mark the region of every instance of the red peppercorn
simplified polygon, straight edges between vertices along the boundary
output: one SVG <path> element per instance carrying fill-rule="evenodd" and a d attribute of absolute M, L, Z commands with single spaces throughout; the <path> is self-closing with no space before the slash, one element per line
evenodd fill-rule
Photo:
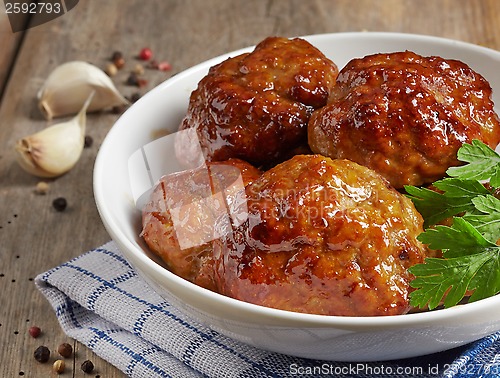
<path fill-rule="evenodd" d="M 163 71 L 168 71 L 172 69 L 171 64 L 167 61 L 163 61 L 158 64 L 158 70 Z"/>
<path fill-rule="evenodd" d="M 149 48 L 146 47 L 142 49 L 141 50 L 139 54 L 139 59 L 146 61 L 151 59 L 152 57 L 152 50 Z"/>
<path fill-rule="evenodd" d="M 28 331 L 31 337 L 36 338 L 40 335 L 41 331 L 41 329 L 40 328 L 36 326 L 31 326 Z"/>

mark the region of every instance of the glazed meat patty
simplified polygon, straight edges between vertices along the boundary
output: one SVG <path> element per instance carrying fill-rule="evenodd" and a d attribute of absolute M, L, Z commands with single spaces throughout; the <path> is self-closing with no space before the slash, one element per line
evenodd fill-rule
<path fill-rule="evenodd" d="M 309 144 L 313 151 L 333 158 L 346 158 L 373 169 L 383 175 L 398 189 L 406 185 L 420 185 L 432 182 L 443 177 L 448 167 L 459 165 L 456 155 L 461 145 L 474 139 L 479 139 L 494 149 L 500 141 L 500 124 L 491 99 L 491 87 L 485 79 L 462 62 L 438 57 L 423 57 L 407 51 L 394 53 L 372 55 L 350 61 L 339 73 L 336 86 L 329 98 L 328 105 L 313 114 L 308 127 Z"/>
<path fill-rule="evenodd" d="M 325 105 L 338 73 L 337 66 L 307 41 L 299 38 L 291 39 L 276 37 L 269 37 L 257 45 L 253 52 L 233 57 L 211 68 L 208 73 L 199 83 L 197 89 L 192 92 L 186 116 L 183 120 L 180 129 L 195 128 L 206 159 L 210 161 L 219 161 L 231 158 L 239 158 L 249 162 L 256 166 L 266 165 L 281 160 L 292 150 L 303 145 L 307 145 L 307 124 L 313 110 Z M 186 151 L 190 148 L 179 148 Z"/>
<path fill-rule="evenodd" d="M 327 315 L 366 316 L 403 314 L 409 310 L 409 282 L 414 277 L 407 271 L 410 266 L 422 262 L 428 251 L 416 238 L 422 231 L 423 220 L 410 200 L 392 188 L 386 180 L 374 171 L 347 160 L 334 160 L 318 155 L 298 155 L 267 171 L 246 188 L 249 217 L 246 221 L 229 234 L 214 243 L 214 256 L 216 263 L 216 285 L 220 293 L 243 301 L 274 308 L 298 312 Z"/>
<path fill-rule="evenodd" d="M 239 200 L 245 186 L 261 175 L 260 171 L 244 161 L 231 159 L 227 161 L 208 163 L 206 167 L 202 167 L 165 176 L 160 181 L 154 189 L 149 201 L 143 210 L 142 217 L 143 229 L 141 235 L 152 252 L 158 255 L 172 272 L 203 287 L 214 290 L 213 271 L 212 240 L 225 231 L 215 229 L 215 224 L 220 228 L 227 228 L 227 214 L 238 214 L 234 211 L 239 205 Z"/>

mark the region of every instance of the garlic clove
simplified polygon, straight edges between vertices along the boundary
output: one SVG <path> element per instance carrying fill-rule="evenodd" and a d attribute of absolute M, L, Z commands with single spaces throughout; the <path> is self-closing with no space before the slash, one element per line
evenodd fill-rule
<path fill-rule="evenodd" d="M 79 159 L 83 150 L 84 145 L 86 122 L 86 112 L 95 94 L 92 92 L 77 115 L 73 119 L 49 127 L 36 133 L 18 140 L 15 146 L 17 153 L 17 161 L 24 170 L 36 176 L 48 178 L 59 176 L 69 171 L 76 163 Z"/>
<path fill-rule="evenodd" d="M 38 93 L 39 107 L 41 111 L 47 119 L 51 119 L 55 117 L 76 114 L 80 109 L 91 92 L 95 91 L 94 97 L 88 108 L 89 112 L 110 108 L 114 106 L 126 105 L 130 102 L 120 94 L 107 74 L 99 68 L 86 62 L 80 61 L 71 61 L 58 66 L 48 77 Z"/>

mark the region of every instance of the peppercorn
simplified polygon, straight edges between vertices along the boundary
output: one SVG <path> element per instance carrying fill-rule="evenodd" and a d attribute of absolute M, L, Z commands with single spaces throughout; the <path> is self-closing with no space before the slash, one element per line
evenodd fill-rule
<path fill-rule="evenodd" d="M 158 64 L 157 69 L 161 71 L 168 71 L 172 69 L 172 68 L 171 64 L 167 61 L 163 61 L 159 63 Z"/>
<path fill-rule="evenodd" d="M 61 212 L 65 210 L 67 206 L 67 200 L 63 197 L 59 197 L 55 199 L 54 199 L 52 203 L 53 206 L 55 210 Z"/>
<path fill-rule="evenodd" d="M 113 52 L 113 53 L 111 57 L 111 61 L 115 61 L 115 60 L 123 58 L 123 55 L 121 51 L 117 51 Z"/>
<path fill-rule="evenodd" d="M 88 148 L 92 146 L 93 142 L 93 138 L 90 136 L 86 135 L 84 138 L 84 148 Z"/>
<path fill-rule="evenodd" d="M 28 331 L 31 337 L 36 338 L 40 335 L 41 331 L 41 329 L 40 328 L 36 326 L 31 326 Z"/>
<path fill-rule="evenodd" d="M 117 67 L 114 63 L 110 63 L 106 66 L 105 71 L 110 77 L 111 77 L 116 75 L 117 73 L 118 68 Z"/>
<path fill-rule="evenodd" d="M 132 94 L 129 99 L 132 103 L 134 103 L 140 99 L 141 98 L 141 94 L 137 92 L 136 92 Z"/>
<path fill-rule="evenodd" d="M 148 81 L 144 79 L 140 79 L 140 77 L 137 82 L 137 86 L 140 88 L 145 87 L 148 83 Z"/>
<path fill-rule="evenodd" d="M 65 368 L 65 363 L 64 361 L 59 359 L 60 360 L 56 360 L 53 365 L 53 371 L 57 373 L 57 374 L 61 374 L 64 372 Z"/>
<path fill-rule="evenodd" d="M 135 72 L 131 72 L 127 79 L 126 84 L 129 85 L 134 86 L 138 86 L 139 82 L 138 76 Z"/>
<path fill-rule="evenodd" d="M 88 374 L 92 373 L 92 372 L 94 369 L 94 364 L 89 360 L 87 360 L 83 362 L 81 366 L 82 371 Z"/>
<path fill-rule="evenodd" d="M 70 344 L 66 343 L 63 343 L 59 345 L 58 349 L 58 353 L 63 357 L 67 358 L 71 357 L 73 350 L 72 346 Z"/>
<path fill-rule="evenodd" d="M 38 182 L 35 188 L 35 193 L 38 194 L 43 195 L 47 194 L 47 193 L 49 189 L 49 185 L 47 182 L 41 181 L 39 182 Z"/>
<path fill-rule="evenodd" d="M 116 67 L 119 70 L 123 68 L 125 64 L 125 60 L 124 58 L 120 58 L 118 59 L 113 61 L 113 63 Z"/>
<path fill-rule="evenodd" d="M 152 58 L 152 50 L 149 48 L 146 47 L 142 49 L 141 50 L 138 57 L 139 57 L 139 59 L 146 61 Z"/>
<path fill-rule="evenodd" d="M 154 59 L 149 62 L 148 68 L 153 69 L 158 69 L 159 64 L 157 60 Z"/>
<path fill-rule="evenodd" d="M 136 64 L 134 68 L 134 71 L 132 71 L 138 75 L 143 75 L 144 73 L 144 69 L 143 65 L 139 64 Z"/>
<path fill-rule="evenodd" d="M 122 53 L 119 51 L 115 51 L 112 55 L 111 60 L 116 68 L 117 69 L 122 69 L 125 64 L 125 60 Z"/>
<path fill-rule="evenodd" d="M 45 346 L 40 346 L 35 350 L 34 354 L 34 358 L 39 362 L 42 363 L 46 363 L 50 358 L 50 350 Z"/>

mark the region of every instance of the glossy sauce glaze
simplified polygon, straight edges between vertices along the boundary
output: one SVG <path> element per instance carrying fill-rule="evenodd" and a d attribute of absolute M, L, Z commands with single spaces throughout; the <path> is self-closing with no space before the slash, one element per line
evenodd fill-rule
<path fill-rule="evenodd" d="M 237 299 L 269 307 L 292 311 L 326 315 L 370 316 L 403 314 L 409 310 L 409 281 L 413 278 L 406 268 L 422 261 L 429 251 L 415 238 L 422 232 L 422 219 L 409 199 L 390 187 L 387 181 L 375 172 L 347 160 L 332 160 L 319 155 L 299 155 L 267 171 L 246 188 L 249 219 L 231 233 L 215 241 L 214 250 L 216 286 L 221 293 Z"/>
<path fill-rule="evenodd" d="M 336 86 L 331 94 L 327 105 L 313 114 L 309 124 L 309 143 L 312 151 L 334 158 L 347 158 L 377 171 L 389 180 L 394 187 L 399 188 L 405 185 L 420 185 L 432 182 L 443 177 L 448 167 L 459 165 L 456 155 L 461 145 L 474 139 L 478 139 L 495 148 L 500 141 L 500 124 L 491 99 L 491 87 L 485 79 L 462 62 L 435 57 L 424 57 L 408 51 L 386 54 L 377 54 L 351 60 L 339 73 Z"/>
<path fill-rule="evenodd" d="M 164 176 L 155 187 L 149 201 L 142 211 L 142 221 L 143 229 L 141 234 L 152 252 L 158 255 L 172 272 L 207 289 L 214 290 L 213 273 L 212 239 L 228 231 L 227 214 L 236 214 L 245 186 L 260 176 L 261 172 L 246 162 L 236 159 L 231 159 L 224 162 L 215 162 L 193 169 Z"/>
<path fill-rule="evenodd" d="M 191 95 L 188 110 L 180 129 L 196 128 L 206 159 L 210 161 L 222 161 L 231 158 L 240 158 L 257 166 L 268 165 L 283 160 L 295 148 L 307 145 L 307 123 L 313 111 L 325 105 L 338 73 L 337 66 L 312 45 L 300 38 L 290 39 L 270 36 L 257 45 L 254 51 L 231 58 L 211 68 Z"/>

